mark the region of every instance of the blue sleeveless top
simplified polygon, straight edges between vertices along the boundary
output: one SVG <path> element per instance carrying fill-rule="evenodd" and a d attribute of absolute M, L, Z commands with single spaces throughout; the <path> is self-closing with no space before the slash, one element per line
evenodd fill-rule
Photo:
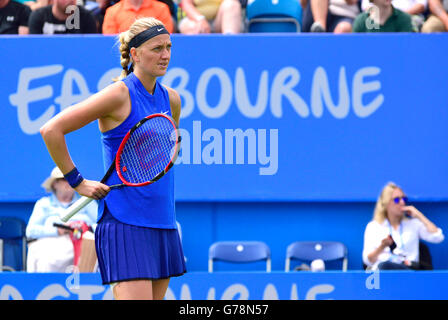
<path fill-rule="evenodd" d="M 173 168 L 159 180 L 152 184 L 141 187 L 123 187 L 111 189 L 108 195 L 99 201 L 98 212 L 98 222 L 103 216 L 105 205 L 113 216 L 121 222 L 132 225 L 166 229 L 176 229 L 174 190 Z M 120 144 L 126 134 L 139 120 L 153 113 L 166 113 L 171 116 L 171 112 L 168 91 L 156 81 L 153 96 L 148 92 L 137 77 L 132 72 L 123 81 L 128 86 L 131 103 L 131 111 L 128 117 L 117 127 L 106 132 L 102 133 L 104 167 L 108 169 L 113 161 Z M 104 184 L 110 185 L 122 183 L 115 170 Z"/>

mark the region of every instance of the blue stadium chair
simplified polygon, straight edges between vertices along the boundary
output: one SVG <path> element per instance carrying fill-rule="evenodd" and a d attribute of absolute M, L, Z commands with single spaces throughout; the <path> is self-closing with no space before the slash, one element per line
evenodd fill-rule
<path fill-rule="evenodd" d="M 208 271 L 213 273 L 213 267 L 214 261 L 221 261 L 235 263 L 247 263 L 261 261 L 266 261 L 266 271 L 271 272 L 271 255 L 269 247 L 264 242 L 256 241 L 219 241 L 211 245 L 209 249 L 209 256 Z"/>
<path fill-rule="evenodd" d="M 302 16 L 302 9 L 299 0 L 249 0 L 246 9 L 247 28 L 249 33 L 260 32 L 301 32 Z"/>
<path fill-rule="evenodd" d="M 324 241 L 299 241 L 292 243 L 287 247 L 285 267 L 285 271 L 290 271 L 290 264 L 291 260 L 298 260 L 302 262 L 309 263 L 316 259 L 322 259 L 327 267 L 327 262 L 333 262 L 338 261 L 342 262 L 342 270 L 347 272 L 348 257 L 347 259 L 348 253 L 346 246 L 342 242 Z"/>
<path fill-rule="evenodd" d="M 26 223 L 20 219 L 12 217 L 0 217 L 0 271 L 24 271 L 26 268 L 26 254 L 27 250 L 26 231 Z"/>

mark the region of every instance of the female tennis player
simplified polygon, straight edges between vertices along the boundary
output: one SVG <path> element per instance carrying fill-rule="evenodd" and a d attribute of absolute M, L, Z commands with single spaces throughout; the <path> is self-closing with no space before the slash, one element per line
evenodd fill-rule
<path fill-rule="evenodd" d="M 122 71 L 119 80 L 85 100 L 62 111 L 41 128 L 41 133 L 51 156 L 70 184 L 79 194 L 99 200 L 98 217 L 98 225 L 95 232 L 95 240 L 99 266 L 103 284 L 112 284 L 114 299 L 141 300 L 163 299 L 167 290 L 170 277 L 183 275 L 186 271 L 184 257 L 175 218 L 174 184 L 173 169 L 155 183 L 142 187 L 128 187 L 112 189 L 107 186 L 119 180 L 115 171 L 105 183 L 84 179 L 75 166 L 68 151 L 64 135 L 82 127 L 93 121 L 98 120 L 103 144 L 104 164 L 106 168 L 112 163 L 121 141 L 127 132 L 143 117 L 156 113 L 167 113 L 179 124 L 181 105 L 179 94 L 175 90 L 161 85 L 156 79 L 165 74 L 170 60 L 172 46 L 169 33 L 161 22 L 153 18 L 142 18 L 135 21 L 128 31 L 119 35 Z"/>

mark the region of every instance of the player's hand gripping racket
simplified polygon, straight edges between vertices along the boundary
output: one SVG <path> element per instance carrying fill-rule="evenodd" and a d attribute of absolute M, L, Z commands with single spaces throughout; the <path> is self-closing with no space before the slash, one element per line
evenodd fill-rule
<path fill-rule="evenodd" d="M 110 188 L 116 188 L 126 186 L 131 186 L 136 187 L 148 185 L 160 179 L 174 165 L 180 150 L 180 137 L 178 128 L 175 121 L 169 116 L 165 114 L 157 113 L 146 117 L 139 121 L 126 135 L 123 139 L 118 150 L 114 161 L 101 181 L 104 184 L 115 169 L 122 184 L 110 185 Z M 74 215 L 94 199 L 87 197 L 82 197 L 68 208 L 61 220 L 66 222 Z"/>

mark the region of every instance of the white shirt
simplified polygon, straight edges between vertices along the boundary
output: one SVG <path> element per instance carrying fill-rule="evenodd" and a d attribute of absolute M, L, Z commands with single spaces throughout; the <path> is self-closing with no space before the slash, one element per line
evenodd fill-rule
<path fill-rule="evenodd" d="M 356 17 L 359 13 L 359 9 L 358 4 L 351 5 L 347 4 L 345 0 L 330 0 L 329 3 L 329 10 L 332 14 L 345 17 L 349 17 L 355 19 Z"/>
<path fill-rule="evenodd" d="M 425 8 L 427 8 L 428 0 L 392 0 L 392 5 L 396 8 L 402 11 L 405 11 L 410 8 L 416 4 L 423 4 Z M 364 11 L 369 8 L 373 5 L 369 0 L 362 0 L 361 6 L 363 11 Z"/>
<path fill-rule="evenodd" d="M 439 228 L 436 233 L 430 233 L 421 221 L 416 218 L 410 219 L 402 219 L 402 221 L 398 230 L 393 229 L 387 219 L 381 224 L 373 220 L 367 224 L 364 235 L 364 245 L 362 257 L 365 264 L 375 270 L 379 263 L 393 259 L 399 260 L 400 262 L 405 260 L 419 262 L 419 240 L 421 239 L 433 243 L 441 243 L 444 239 L 443 231 Z M 367 256 L 381 245 L 381 241 L 389 235 L 390 233 L 397 246 L 391 254 L 390 247 L 386 247 L 378 257 L 378 260 L 373 264 L 368 260 Z"/>

